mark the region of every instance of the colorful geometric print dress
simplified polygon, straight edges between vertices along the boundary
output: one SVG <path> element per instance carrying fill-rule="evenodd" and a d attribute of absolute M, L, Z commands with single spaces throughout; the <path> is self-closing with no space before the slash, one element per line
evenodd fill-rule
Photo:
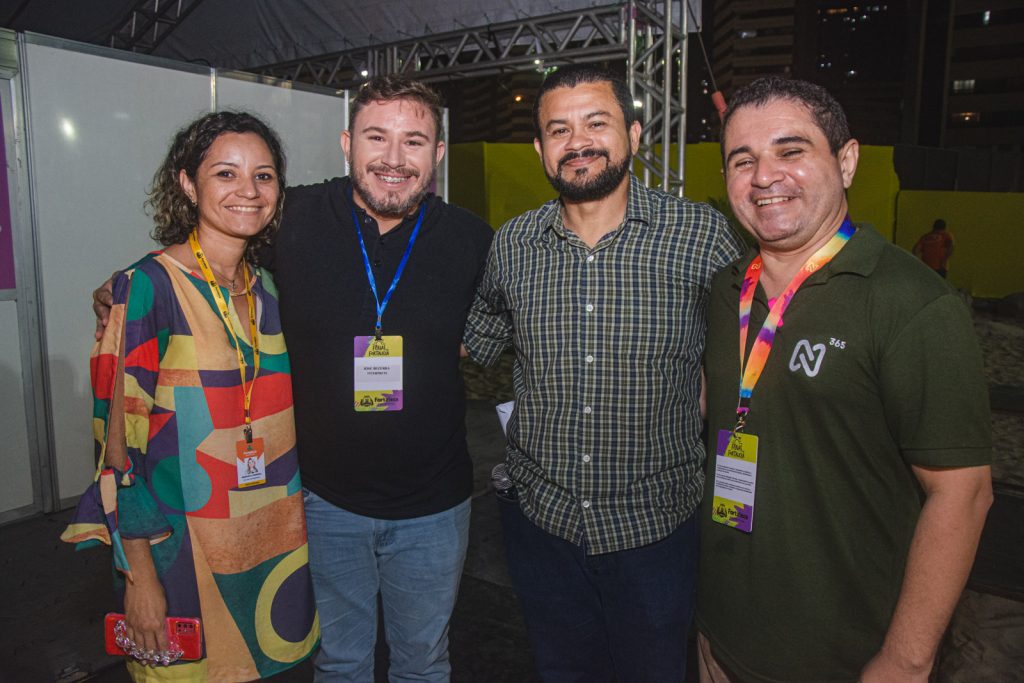
<path fill-rule="evenodd" d="M 319 623 L 313 600 L 295 436 L 289 362 L 281 330 L 276 291 L 269 274 L 257 269 L 253 291 L 257 305 L 261 365 L 251 393 L 253 436 L 264 440 L 266 482 L 242 487 L 244 465 L 236 455 L 236 442 L 243 438 L 243 399 L 237 354 L 205 280 L 161 251 L 146 257 L 116 279 L 110 322 L 90 361 L 95 408 L 93 425 L 98 459 L 103 456 L 121 336 L 125 329 L 125 414 L 128 461 L 125 473 L 104 468 L 80 502 L 75 518 L 61 538 L 83 545 L 111 544 L 117 569 L 128 572 L 121 539 L 149 537 L 155 566 L 166 593 L 169 616 L 201 617 L 205 643 L 205 659 L 149 669 L 129 659 L 128 668 L 136 680 L 250 681 L 283 671 L 311 654 L 319 641 Z M 253 349 L 246 341 L 248 329 L 229 304 L 232 323 L 247 364 L 247 382 L 252 381 Z M 124 579 L 117 571 L 119 603 L 123 612 Z"/>

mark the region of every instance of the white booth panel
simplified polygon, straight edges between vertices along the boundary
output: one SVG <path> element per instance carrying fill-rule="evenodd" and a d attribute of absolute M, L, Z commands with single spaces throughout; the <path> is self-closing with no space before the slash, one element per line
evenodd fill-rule
<path fill-rule="evenodd" d="M 26 47 L 27 101 L 35 224 L 43 305 L 58 491 L 61 499 L 80 495 L 93 476 L 92 413 L 88 358 L 93 339 L 94 319 L 90 306 L 90 292 L 115 270 L 127 266 L 155 247 L 148 235 L 152 223 L 143 210 L 147 187 L 177 129 L 210 108 L 210 73 L 194 73 L 30 43 Z"/>
<path fill-rule="evenodd" d="M 0 468 L 3 472 L 0 482 L 0 516 L 7 512 L 33 504 L 33 489 L 22 381 L 19 330 L 16 301 L 0 301 L 0 408 Z"/>
<path fill-rule="evenodd" d="M 287 183 L 294 186 L 316 183 L 345 174 L 344 160 L 340 145 L 340 135 L 347 125 L 346 98 L 270 85 L 218 74 L 216 90 L 216 110 L 241 109 L 249 111 L 263 118 L 278 134 L 284 146 L 287 160 Z"/>

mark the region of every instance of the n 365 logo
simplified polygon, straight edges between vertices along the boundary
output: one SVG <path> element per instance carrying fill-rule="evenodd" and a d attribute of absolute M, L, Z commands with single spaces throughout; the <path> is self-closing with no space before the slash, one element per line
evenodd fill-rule
<path fill-rule="evenodd" d="M 789 369 L 794 372 L 802 370 L 809 377 L 814 377 L 819 373 L 826 350 L 825 344 L 819 343 L 812 346 L 808 340 L 804 339 L 799 341 L 796 345 L 789 363 Z"/>

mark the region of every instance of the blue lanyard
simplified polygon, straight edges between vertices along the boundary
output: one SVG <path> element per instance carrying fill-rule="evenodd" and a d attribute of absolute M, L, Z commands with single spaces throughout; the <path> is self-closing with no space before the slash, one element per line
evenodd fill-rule
<path fill-rule="evenodd" d="M 375 299 L 377 316 L 376 320 L 375 335 L 378 340 L 382 335 L 381 321 L 383 313 L 387 306 L 407 263 L 425 215 L 426 201 L 422 203 L 418 218 L 409 240 L 404 254 L 398 266 L 392 281 L 382 301 L 379 297 L 374 276 L 370 263 L 361 230 L 359 218 L 355 210 L 355 202 L 350 188 L 350 204 L 355 228 L 359 241 L 370 287 Z"/>

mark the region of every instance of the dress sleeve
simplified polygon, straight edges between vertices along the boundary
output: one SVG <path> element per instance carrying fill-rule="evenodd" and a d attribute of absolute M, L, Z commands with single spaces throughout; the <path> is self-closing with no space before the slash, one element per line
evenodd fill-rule
<path fill-rule="evenodd" d="M 157 419 L 154 403 L 160 359 L 167 343 L 167 329 L 159 324 L 153 280 L 144 272 L 136 269 L 122 274 L 115 279 L 113 291 L 114 302 L 105 334 L 93 349 L 90 365 L 94 403 L 93 432 L 98 465 L 95 480 L 80 500 L 74 517 L 62 536 L 62 540 L 75 543 L 81 548 L 104 543 L 112 545 L 115 565 L 119 570 L 130 573 L 121 539 L 147 538 L 155 544 L 170 536 L 171 526 L 160 510 L 151 486 L 146 455 L 151 419 Z M 123 471 L 116 470 L 105 462 L 109 418 L 121 346 L 124 336 L 124 411 L 127 460 Z"/>

